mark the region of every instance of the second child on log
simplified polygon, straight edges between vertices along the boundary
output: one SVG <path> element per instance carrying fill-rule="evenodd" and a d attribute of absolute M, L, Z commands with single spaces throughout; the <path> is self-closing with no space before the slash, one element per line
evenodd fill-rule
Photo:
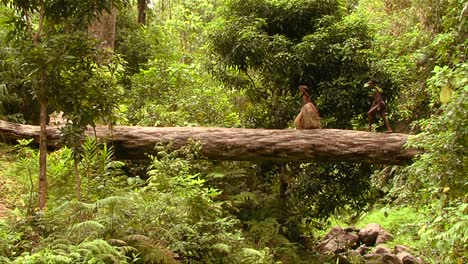
<path fill-rule="evenodd" d="M 294 121 L 294 126 L 295 124 L 296 129 L 316 129 L 321 128 L 320 117 L 317 109 L 310 98 L 309 89 L 306 85 L 299 85 L 299 91 L 303 98 L 303 106 L 300 112 Z"/>
<path fill-rule="evenodd" d="M 369 87 L 371 91 L 370 92 L 373 98 L 373 102 L 371 108 L 368 112 L 368 130 L 372 132 L 372 123 L 374 118 L 378 113 L 383 119 L 387 129 L 386 133 L 392 133 L 393 131 L 389 121 L 386 116 L 386 112 L 387 108 L 385 101 L 383 99 L 382 95 L 383 91 L 377 84 L 376 80 L 372 79 L 368 81 L 368 82 L 365 86 L 365 87 Z"/>

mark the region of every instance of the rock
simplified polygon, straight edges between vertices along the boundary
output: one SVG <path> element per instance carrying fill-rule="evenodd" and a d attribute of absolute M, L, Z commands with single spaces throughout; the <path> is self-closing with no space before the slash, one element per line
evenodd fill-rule
<path fill-rule="evenodd" d="M 382 260 L 382 264 L 402 264 L 402 262 L 396 255 L 392 254 L 383 254 Z"/>
<path fill-rule="evenodd" d="M 400 259 L 401 263 L 406 264 L 421 264 L 423 263 L 421 259 L 415 257 L 408 252 L 404 251 L 399 253 L 398 252 L 397 257 Z"/>
<path fill-rule="evenodd" d="M 372 223 L 370 224 L 369 224 L 364 228 L 359 231 L 358 235 L 360 239 L 360 241 L 368 246 L 374 246 L 378 235 L 381 229 L 380 225 L 378 224 Z"/>
<path fill-rule="evenodd" d="M 422 264 L 423 262 L 420 258 L 416 257 L 411 254 L 411 249 L 403 245 L 396 245 L 394 248 L 393 252 L 395 253 L 402 262 L 404 264 Z"/>
<path fill-rule="evenodd" d="M 371 253 L 363 256 L 363 260 L 364 259 L 366 264 L 402 264 L 402 263 L 398 257 L 396 255 L 392 254 L 388 254 L 384 253 L 384 254 Z"/>
<path fill-rule="evenodd" d="M 382 228 L 379 232 L 378 236 L 377 236 L 375 244 L 377 245 L 382 244 L 384 244 L 389 241 L 393 240 L 393 235 L 390 234 L 390 233 L 383 229 Z"/>
<path fill-rule="evenodd" d="M 391 249 L 386 246 L 385 242 L 392 240 L 393 236 L 378 224 L 373 223 L 368 225 L 364 228 L 359 230 L 354 227 L 349 227 L 345 228 L 337 227 L 332 228 L 324 237 L 322 241 L 318 246 L 318 250 L 333 258 L 335 262 L 344 263 L 389 264 L 421 264 L 425 263 L 421 259 L 411 255 L 409 247 L 398 245 Z M 368 253 L 369 248 L 376 246 L 372 253 Z"/>
<path fill-rule="evenodd" d="M 379 254 L 374 253 L 371 253 L 364 255 L 363 258 L 364 259 L 366 264 L 381 264 L 382 262 L 383 256 Z"/>
<path fill-rule="evenodd" d="M 379 245 L 375 247 L 374 253 L 375 253 L 383 255 L 386 254 L 392 254 L 392 250 L 387 247 L 383 245 Z"/>
<path fill-rule="evenodd" d="M 323 239 L 321 243 L 318 245 L 318 249 L 323 253 L 330 252 L 336 253 L 343 252 L 349 249 L 356 249 L 359 244 L 359 236 L 356 234 L 350 232 L 346 232 L 346 231 L 339 227 L 333 227 L 330 231 Z"/>
<path fill-rule="evenodd" d="M 381 258 L 379 263 L 386 264 L 402 264 L 401 260 L 395 255 L 393 254 L 391 249 L 384 245 L 377 245 L 373 253 L 367 255 L 371 255 L 374 257 L 371 257 L 375 260 L 379 258 L 374 256 L 376 255 L 380 255 L 382 257 Z"/>
<path fill-rule="evenodd" d="M 397 255 L 402 252 L 411 252 L 411 250 L 407 247 L 403 245 L 396 245 L 394 248 L 393 253 Z"/>
<path fill-rule="evenodd" d="M 358 236 L 359 234 L 360 241 L 368 246 L 374 246 L 379 244 L 383 244 L 393 239 L 393 237 L 390 233 L 383 229 L 380 225 L 375 223 L 370 223 L 372 224 L 369 224 L 364 228 L 359 231 Z"/>
<path fill-rule="evenodd" d="M 369 249 L 369 247 L 368 247 L 364 244 L 360 245 L 356 250 L 356 252 L 360 254 L 361 255 L 365 255 Z"/>
<path fill-rule="evenodd" d="M 353 226 L 350 227 L 347 227 L 343 229 L 344 231 L 349 232 L 355 232 L 357 233 L 361 230 Z"/>

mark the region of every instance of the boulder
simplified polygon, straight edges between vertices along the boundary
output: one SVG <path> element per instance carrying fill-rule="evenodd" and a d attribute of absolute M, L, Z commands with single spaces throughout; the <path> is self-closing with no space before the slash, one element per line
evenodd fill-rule
<path fill-rule="evenodd" d="M 411 254 L 408 252 L 405 251 L 398 253 L 397 256 L 403 264 L 421 264 L 423 263 L 421 259 L 415 257 Z"/>
<path fill-rule="evenodd" d="M 336 253 L 343 252 L 349 249 L 354 249 L 358 247 L 359 243 L 359 236 L 352 232 L 347 232 L 343 229 L 339 227 L 334 227 L 325 236 L 322 240 L 322 242 L 318 245 L 318 249 L 323 253 L 329 252 Z"/>
<path fill-rule="evenodd" d="M 411 252 L 411 250 L 407 247 L 403 245 L 396 245 L 394 248 L 393 252 L 394 254 L 398 254 L 402 252 Z"/>
<path fill-rule="evenodd" d="M 381 229 L 380 225 L 375 223 L 370 223 L 372 224 L 369 224 L 364 228 L 359 231 L 358 235 L 362 243 L 368 246 L 374 246 L 378 235 Z"/>
<path fill-rule="evenodd" d="M 393 250 L 394 254 L 398 256 L 398 257 L 402 262 L 404 264 L 420 264 L 425 263 L 418 257 L 416 257 L 411 253 L 411 249 L 403 245 L 396 245 Z"/>
<path fill-rule="evenodd" d="M 378 234 L 377 238 L 376 239 L 375 245 L 384 244 L 389 241 L 393 240 L 394 237 L 390 233 L 383 229 L 381 229 Z"/>
<path fill-rule="evenodd" d="M 366 264 L 381 264 L 383 256 L 379 254 L 374 253 L 371 253 L 364 255 L 363 258 Z"/>
<path fill-rule="evenodd" d="M 360 254 L 360 255 L 364 255 L 368 252 L 369 248 L 370 247 L 368 247 L 364 244 L 360 245 L 356 250 L 356 252 Z"/>
<path fill-rule="evenodd" d="M 383 255 L 384 254 L 392 254 L 392 250 L 387 247 L 383 245 L 379 245 L 375 247 L 374 253 L 375 253 Z"/>
<path fill-rule="evenodd" d="M 334 227 L 326 234 L 317 248 L 322 253 L 324 253 L 340 263 L 346 264 L 349 263 L 362 263 L 362 261 L 367 264 L 423 264 L 424 262 L 419 258 L 413 256 L 409 248 L 402 245 L 398 245 L 391 249 L 386 246 L 385 242 L 392 240 L 393 236 L 379 225 L 380 224 L 372 223 L 360 230 L 353 227 L 348 227 L 344 228 L 338 227 Z M 368 253 L 371 248 L 374 250 L 370 253 Z"/>
<path fill-rule="evenodd" d="M 402 263 L 399 258 L 395 255 L 393 254 L 389 254 L 385 253 L 383 254 L 371 253 L 363 256 L 363 260 L 364 259 L 366 264 L 402 264 Z"/>
<path fill-rule="evenodd" d="M 378 224 L 374 223 L 371 223 L 359 231 L 358 235 L 362 243 L 367 245 L 368 246 L 374 246 L 379 244 L 383 244 L 393 239 L 393 237 L 390 233 L 385 230 Z"/>
<path fill-rule="evenodd" d="M 403 264 L 399 258 L 396 255 L 392 254 L 383 254 L 382 260 L 382 264 Z"/>

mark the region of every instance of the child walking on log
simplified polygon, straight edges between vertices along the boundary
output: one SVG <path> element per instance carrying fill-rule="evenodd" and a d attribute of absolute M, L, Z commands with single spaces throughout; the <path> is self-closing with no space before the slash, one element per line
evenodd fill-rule
<path fill-rule="evenodd" d="M 366 86 L 367 86 L 371 89 L 371 93 L 373 98 L 373 102 L 371 108 L 368 112 L 368 131 L 372 131 L 372 123 L 374 118 L 378 113 L 383 119 L 387 129 L 386 133 L 392 133 L 393 131 L 389 121 L 386 116 L 386 112 L 387 108 L 385 101 L 383 99 L 382 94 L 382 90 L 377 84 L 376 80 L 372 79 L 370 80 L 369 80 Z"/>
<path fill-rule="evenodd" d="M 296 129 L 316 129 L 321 128 L 320 119 L 319 114 L 317 109 L 310 99 L 309 90 L 306 85 L 300 85 L 299 90 L 303 98 L 303 106 L 300 112 L 296 118 L 294 122 Z"/>

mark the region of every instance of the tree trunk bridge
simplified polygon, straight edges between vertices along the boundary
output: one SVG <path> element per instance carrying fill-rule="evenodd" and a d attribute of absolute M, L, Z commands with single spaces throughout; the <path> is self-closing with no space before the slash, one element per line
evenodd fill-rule
<path fill-rule="evenodd" d="M 309 162 L 314 161 L 339 162 L 361 162 L 377 164 L 402 164 L 411 162 L 412 158 L 422 151 L 417 149 L 406 149 L 404 146 L 409 136 L 405 134 L 395 133 L 388 134 L 349 130 L 329 129 L 300 130 L 286 129 L 282 130 L 204 127 L 151 127 L 129 126 L 115 126 L 112 131 L 105 127 L 96 127 L 96 136 L 113 146 L 117 158 L 124 159 L 145 159 L 147 154 L 154 154 L 154 148 L 157 143 L 172 143 L 172 147 L 176 149 L 188 144 L 192 139 L 201 143 L 201 151 L 204 156 L 210 159 L 225 160 L 245 160 L 256 161 L 260 160 Z M 0 136 L 7 140 L 12 140 L 33 138 L 35 143 L 39 141 L 39 126 L 24 125 L 0 121 Z M 51 126 L 47 128 L 48 138 L 48 146 L 52 149 L 61 147 L 60 132 L 56 127 Z M 94 138 L 94 129 L 88 129 L 85 133 Z"/>

